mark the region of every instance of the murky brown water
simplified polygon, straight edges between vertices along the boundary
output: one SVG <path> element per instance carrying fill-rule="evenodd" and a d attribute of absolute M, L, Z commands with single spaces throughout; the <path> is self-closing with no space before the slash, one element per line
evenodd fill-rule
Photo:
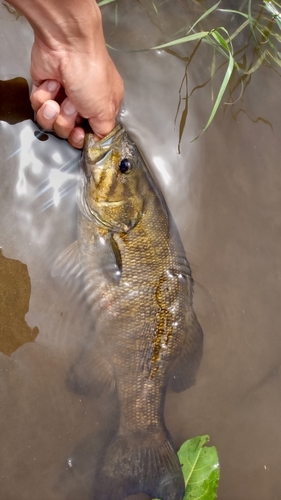
<path fill-rule="evenodd" d="M 222 107 L 210 129 L 195 142 L 190 142 L 206 123 L 211 108 L 210 99 L 218 84 L 208 85 L 193 92 L 179 156 L 178 152 L 178 123 L 174 126 L 180 86 L 187 62 L 161 51 L 125 52 L 113 50 L 112 54 L 125 81 L 126 92 L 122 119 L 141 149 L 158 179 L 180 231 L 193 272 L 195 283 L 194 305 L 205 334 L 204 356 L 195 387 L 179 395 L 168 394 L 166 408 L 166 422 L 177 446 L 190 437 L 208 433 L 219 452 L 221 467 L 218 500 L 277 500 L 281 498 L 280 462 L 281 437 L 279 428 L 281 411 L 280 382 L 281 349 L 280 340 L 280 257 L 281 231 L 279 214 L 281 207 L 280 143 L 280 76 L 266 65 L 252 75 L 242 99 L 233 106 Z M 0 491 L 2 500 L 89 500 L 96 461 L 114 423 L 114 404 L 105 399 L 95 400 L 68 391 L 65 382 L 66 374 L 89 328 L 86 312 L 79 303 L 74 309 L 69 291 L 50 276 L 53 259 L 75 238 L 75 189 L 78 172 L 78 153 L 64 142 L 50 135 L 47 141 L 38 141 L 38 127 L 30 120 L 21 121 L 15 117 L 14 125 L 1 120 L 0 245 L 6 258 L 21 261 L 27 268 L 31 283 L 30 305 L 25 320 L 31 329 L 38 327 L 39 332 L 34 342 L 22 345 L 10 357 L 0 352 L 0 443 Z M 185 2 L 177 1 L 172 9 L 166 4 L 166 14 L 146 13 L 147 2 L 138 3 L 134 14 L 125 1 L 119 2 L 117 27 L 113 6 L 103 11 L 108 43 L 117 48 L 144 48 L 164 42 L 181 28 L 185 16 L 189 25 L 208 2 L 190 2 L 186 12 Z M 29 79 L 29 51 L 32 41 L 32 32 L 23 17 L 16 18 L 2 7 L 0 13 L 1 80 L 19 77 Z M 207 81 L 213 52 L 203 43 L 197 58 L 193 58 L 188 71 L 188 92 Z M 186 50 L 183 46 L 178 52 L 182 57 Z"/>

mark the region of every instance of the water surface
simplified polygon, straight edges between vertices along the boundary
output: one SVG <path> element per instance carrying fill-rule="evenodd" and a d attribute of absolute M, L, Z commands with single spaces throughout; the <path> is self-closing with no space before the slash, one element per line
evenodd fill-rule
<path fill-rule="evenodd" d="M 233 106 L 222 106 L 211 128 L 195 142 L 190 142 L 203 128 L 210 112 L 212 96 L 218 87 L 218 80 L 195 91 L 189 101 L 189 113 L 178 155 L 178 124 L 174 124 L 180 88 L 186 65 L 183 57 L 191 55 L 192 49 L 179 48 L 178 53 L 182 58 L 161 51 L 124 52 L 124 49 L 142 49 L 162 43 L 182 28 L 183 21 L 189 25 L 209 2 L 191 2 L 186 11 L 186 2 L 164 3 L 159 16 L 147 11 L 148 2 L 137 3 L 134 11 L 125 0 L 119 3 L 117 27 L 114 7 L 104 10 L 104 23 L 108 44 L 122 50 L 111 52 L 125 81 L 126 94 L 121 117 L 143 153 L 158 180 L 178 226 L 191 266 L 195 282 L 194 306 L 205 334 L 204 355 L 196 386 L 179 395 L 168 394 L 166 408 L 166 423 L 178 448 L 184 440 L 196 435 L 209 434 L 219 453 L 221 470 L 218 500 L 279 500 L 281 496 L 280 463 L 281 438 L 279 428 L 281 410 L 280 389 L 280 289 L 281 283 L 280 260 L 281 231 L 279 214 L 281 206 L 280 143 L 280 76 L 266 65 L 253 74 L 241 100 Z M 58 254 L 75 239 L 75 188 L 77 180 L 79 154 L 64 142 L 50 135 L 46 141 L 37 140 L 39 129 L 31 119 L 6 123 L 1 115 L 0 245 L 6 258 L 18 260 L 27 266 L 31 284 L 29 311 L 24 318 L 30 328 L 38 327 L 39 332 L 34 342 L 24 344 L 9 356 L 0 352 L 1 437 L 0 458 L 0 490 L 4 500 L 89 500 L 96 460 L 113 427 L 115 406 L 105 399 L 96 400 L 68 391 L 65 381 L 68 370 L 91 326 L 86 311 L 78 302 L 74 308 L 70 292 L 51 276 L 52 263 Z M 3 8 L 0 17 L 1 47 L 1 81 L 21 76 L 29 82 L 29 52 L 32 42 L 32 32 L 22 16 L 17 19 Z M 188 68 L 188 93 L 208 79 L 213 53 L 209 46 L 203 46 Z M 211 21 L 222 23 L 224 19 L 215 14 Z"/>

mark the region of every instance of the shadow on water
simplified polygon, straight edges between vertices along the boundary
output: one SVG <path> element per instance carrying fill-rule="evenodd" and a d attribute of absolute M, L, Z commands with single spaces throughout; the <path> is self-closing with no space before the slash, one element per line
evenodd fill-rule
<path fill-rule="evenodd" d="M 10 124 L 15 124 L 27 119 L 33 120 L 34 116 L 34 112 L 30 104 L 28 83 L 25 78 L 18 77 L 10 80 L 0 80 L 0 93 L 1 97 L 0 114 L 0 119 Z"/>
<path fill-rule="evenodd" d="M 224 100 L 235 103 L 231 106 L 223 103 L 211 127 L 194 143 L 190 143 L 206 123 L 220 81 L 209 81 L 214 53 L 210 46 L 200 44 L 200 57 L 194 58 L 188 67 L 188 115 L 182 135 L 181 154 L 178 154 L 178 127 L 173 124 L 179 100 L 179 88 L 186 70 L 185 57 L 190 57 L 195 47 L 177 47 L 177 57 L 164 51 L 129 52 L 163 43 L 195 20 L 213 2 L 154 2 L 161 12 L 158 17 L 150 2 L 131 2 L 119 0 L 117 14 L 114 5 L 103 10 L 107 42 L 119 50 L 111 53 L 125 81 L 126 93 L 121 118 L 142 151 L 160 185 L 178 226 L 191 266 L 195 282 L 194 305 L 205 334 L 205 351 L 196 386 L 179 395 L 168 393 L 164 418 L 178 448 L 185 439 L 208 433 L 219 454 L 222 469 L 218 500 L 281 500 L 281 486 L 279 466 L 281 442 L 280 433 L 280 283 L 281 209 L 280 142 L 281 119 L 280 108 L 280 76 L 264 61 L 259 70 L 245 77 L 242 98 L 238 99 L 241 90 L 234 76 Z M 28 103 L 27 89 L 29 54 L 33 36 L 23 16 L 8 23 L 12 15 L 3 8 L 8 17 L 0 20 L 2 59 L 0 75 L 3 95 L 0 106 L 1 181 L 0 186 L 0 242 L 5 257 L 1 256 L 0 265 L 19 261 L 16 282 L 22 277 L 21 294 L 29 279 L 25 263 L 32 283 L 30 301 L 27 290 L 25 300 L 26 328 L 34 332 L 38 328 L 36 340 L 24 343 L 15 351 L 0 355 L 1 435 L 0 440 L 0 497 L 6 500 L 90 500 L 94 473 L 100 452 L 109 436 L 108 430 L 114 428 L 115 402 L 81 396 L 67 389 L 66 377 L 81 345 L 86 342 L 91 330 L 85 310 L 71 301 L 61 286 L 50 276 L 54 259 L 76 238 L 75 197 L 79 154 L 50 134 L 46 141 L 36 140 L 41 133 L 33 122 L 33 114 Z M 257 55 L 250 44 L 241 63 L 253 68 Z M 220 25 L 227 20 L 221 14 L 216 14 L 204 25 L 211 29 L 213 21 Z M 237 51 L 248 42 L 248 35 L 243 30 L 237 39 Z M 237 3 L 225 1 L 221 5 L 234 8 Z M 225 60 L 216 56 L 217 69 Z M 4 283 L 1 279 L 0 288 L 2 294 Z M 21 79 L 13 80 L 20 73 Z"/>

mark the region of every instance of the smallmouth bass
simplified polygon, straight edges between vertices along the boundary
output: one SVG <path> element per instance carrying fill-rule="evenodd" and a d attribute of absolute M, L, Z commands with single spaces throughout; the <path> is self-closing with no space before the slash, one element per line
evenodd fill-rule
<path fill-rule="evenodd" d="M 78 238 L 57 262 L 55 274 L 82 273 L 87 297 L 95 323 L 92 344 L 87 346 L 71 370 L 70 381 L 72 387 L 83 392 L 117 394 L 120 410 L 118 431 L 106 450 L 96 477 L 95 497 L 99 500 L 121 500 L 127 496 L 141 492 L 163 500 L 180 500 L 184 497 L 185 487 L 180 464 L 164 421 L 164 404 L 167 387 L 179 392 L 194 384 L 196 374 L 202 355 L 203 333 L 192 307 L 193 288 L 190 267 L 176 227 L 162 195 L 137 148 L 120 124 L 106 137 L 95 144 L 92 134 L 87 134 L 82 159 L 82 174 L 78 192 Z"/>

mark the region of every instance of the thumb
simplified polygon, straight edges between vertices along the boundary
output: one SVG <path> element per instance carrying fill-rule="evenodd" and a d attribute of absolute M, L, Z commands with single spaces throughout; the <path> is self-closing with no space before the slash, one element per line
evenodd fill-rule
<path fill-rule="evenodd" d="M 114 129 L 115 125 L 115 119 L 102 121 L 96 118 L 89 118 L 89 124 L 94 133 L 95 136 L 99 139 L 101 139 L 107 135 Z"/>

